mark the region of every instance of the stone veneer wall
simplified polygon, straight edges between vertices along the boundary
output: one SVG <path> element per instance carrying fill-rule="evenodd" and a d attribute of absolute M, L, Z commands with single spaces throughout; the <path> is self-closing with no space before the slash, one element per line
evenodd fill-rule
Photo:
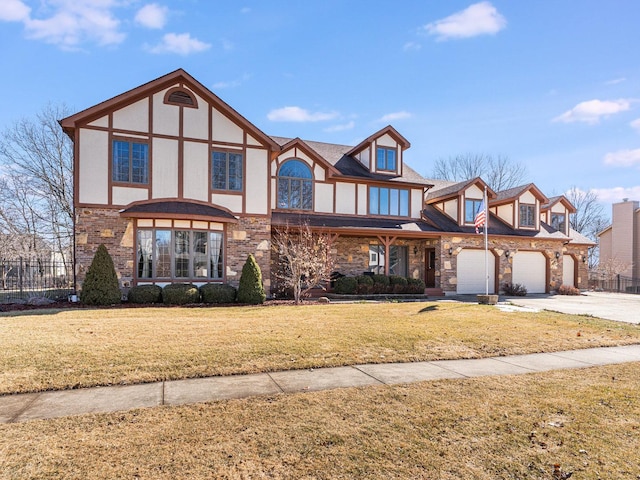
<path fill-rule="evenodd" d="M 547 257 L 549 268 L 549 281 L 548 290 L 553 291 L 562 285 L 563 275 L 563 269 L 562 254 L 569 254 L 573 256 L 575 261 L 578 266 L 577 287 L 581 289 L 588 289 L 588 267 L 582 260 L 583 255 L 587 256 L 587 247 L 565 245 L 559 240 L 543 240 L 526 238 L 488 237 L 488 247 L 498 259 L 498 267 L 496 271 L 498 278 L 498 288 L 501 292 L 503 284 L 512 282 L 512 268 L 513 256 L 518 250 L 529 251 L 540 251 Z M 440 287 L 446 292 L 455 293 L 457 286 L 457 256 L 463 248 L 484 248 L 484 238 L 480 235 L 477 236 L 443 236 L 440 243 L 440 249 L 436 256 L 442 259 L 439 269 L 440 273 Z M 508 249 L 512 255 L 508 258 L 504 255 Z M 560 253 L 560 259 L 555 258 L 556 251 Z M 453 248 L 453 253 L 449 256 L 448 249 Z"/>
<path fill-rule="evenodd" d="M 76 263 L 78 287 L 81 287 L 84 278 L 99 245 L 104 244 L 113 260 L 116 271 L 122 287 L 129 286 L 132 279 L 134 258 L 133 254 L 134 238 L 132 220 L 120 217 L 119 209 L 93 208 L 79 208 L 76 212 Z"/>

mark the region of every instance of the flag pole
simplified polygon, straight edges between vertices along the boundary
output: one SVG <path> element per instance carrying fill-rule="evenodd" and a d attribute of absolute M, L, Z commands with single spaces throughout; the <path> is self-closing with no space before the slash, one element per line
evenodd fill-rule
<path fill-rule="evenodd" d="M 485 295 L 488 295 L 489 274 L 488 271 L 488 219 L 489 221 L 488 210 L 487 187 L 485 184 L 484 189 L 484 195 L 483 200 L 485 211 L 484 236 L 485 262 Z"/>

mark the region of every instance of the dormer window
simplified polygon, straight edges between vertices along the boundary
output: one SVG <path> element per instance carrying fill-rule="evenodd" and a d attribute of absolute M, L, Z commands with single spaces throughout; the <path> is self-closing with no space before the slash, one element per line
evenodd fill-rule
<path fill-rule="evenodd" d="M 519 226 L 527 228 L 535 228 L 535 205 L 529 204 L 522 204 L 522 202 L 519 206 Z"/>
<path fill-rule="evenodd" d="M 396 148 L 390 148 L 378 147 L 376 151 L 376 166 L 377 170 L 394 171 L 394 173 L 397 169 L 396 164 Z"/>
<path fill-rule="evenodd" d="M 566 218 L 565 214 L 555 213 L 551 213 L 551 226 L 555 229 L 561 232 L 565 232 L 565 226 Z"/>
<path fill-rule="evenodd" d="M 474 224 L 476 215 L 480 209 L 483 203 L 482 199 L 465 199 L 465 224 Z"/>
<path fill-rule="evenodd" d="M 187 90 L 182 88 L 175 88 L 170 90 L 169 90 L 165 96 L 165 103 L 175 105 L 196 108 L 197 106 L 197 102 L 193 94 Z"/>

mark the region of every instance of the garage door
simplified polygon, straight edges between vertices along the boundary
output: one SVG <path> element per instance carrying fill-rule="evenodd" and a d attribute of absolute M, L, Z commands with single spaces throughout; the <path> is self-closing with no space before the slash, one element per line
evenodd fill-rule
<path fill-rule="evenodd" d="M 569 255 L 563 255 L 563 285 L 575 286 L 575 261 L 573 257 Z"/>
<path fill-rule="evenodd" d="M 513 270 L 512 283 L 524 285 L 527 289 L 528 293 L 546 293 L 546 263 L 544 255 L 539 252 L 519 252 L 514 256 L 513 263 Z"/>
<path fill-rule="evenodd" d="M 457 294 L 485 294 L 485 254 L 484 250 L 463 249 L 457 256 Z M 489 294 L 495 293 L 495 258 L 492 252 L 488 251 Z"/>

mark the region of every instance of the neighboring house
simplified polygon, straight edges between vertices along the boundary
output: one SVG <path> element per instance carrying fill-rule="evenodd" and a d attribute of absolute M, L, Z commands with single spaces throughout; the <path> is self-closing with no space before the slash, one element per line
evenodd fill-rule
<path fill-rule="evenodd" d="M 261 267 L 266 288 L 275 288 L 271 272 L 279 260 L 271 248 L 272 233 L 281 226 L 307 222 L 312 229 L 332 235 L 337 271 L 344 274 L 361 274 L 366 271 L 425 279 L 427 286 L 449 293 L 480 293 L 484 291 L 483 235 L 476 234 L 473 219 L 486 184 L 479 178 L 459 183 L 425 179 L 404 163 L 404 153 L 411 145 L 393 126 L 384 127 L 354 147 L 266 135 L 183 70 L 178 70 L 60 121 L 64 130 L 74 141 L 74 171 L 77 260 L 81 282 L 99 243 L 105 243 L 113 258 L 122 284 L 185 282 L 237 282 L 247 254 L 253 254 Z M 593 242 L 568 229 L 568 216 L 575 208 L 563 197 L 549 199 L 532 184 L 502 192 L 489 191 L 490 291 L 498 291 L 503 283 L 524 283 L 531 292 L 549 292 L 564 283 L 587 288 L 587 251 Z"/>
<path fill-rule="evenodd" d="M 603 269 L 612 268 L 612 272 L 627 277 L 640 278 L 640 203 L 636 201 L 625 200 L 620 203 L 612 204 L 612 224 L 598 234 L 599 240 L 599 264 Z"/>

